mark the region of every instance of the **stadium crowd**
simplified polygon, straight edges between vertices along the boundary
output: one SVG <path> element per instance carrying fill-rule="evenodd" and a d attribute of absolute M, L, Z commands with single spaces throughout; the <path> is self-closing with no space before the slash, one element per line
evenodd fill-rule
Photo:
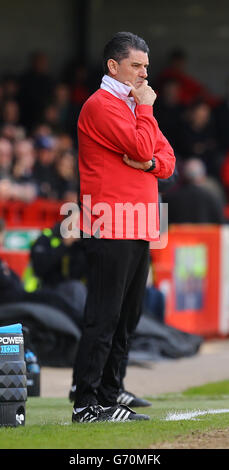
<path fill-rule="evenodd" d="M 0 81 L 0 200 L 13 200 L 18 199 L 29 202 L 38 197 L 61 200 L 77 200 L 78 183 L 77 170 L 77 134 L 76 129 L 77 117 L 84 101 L 90 94 L 90 90 L 84 82 L 87 70 L 82 67 L 77 67 L 74 80 L 52 78 L 49 69 L 48 57 L 43 53 L 36 53 L 32 55 L 29 68 L 22 76 L 18 77 L 9 74 L 2 77 Z"/>
<path fill-rule="evenodd" d="M 68 66 L 56 77 L 51 73 L 48 56 L 43 51 L 31 54 L 27 70 L 20 76 L 6 74 L 1 77 L 0 84 L 0 201 L 20 200 L 29 202 L 39 197 L 67 201 L 77 201 L 79 185 L 77 166 L 77 119 L 83 103 L 98 86 L 101 75 L 99 70 L 96 78 L 91 75 L 85 66 L 75 63 Z M 162 131 L 173 146 L 177 159 L 178 181 L 169 193 L 178 192 L 189 182 L 211 193 L 221 212 L 229 200 L 229 83 L 226 84 L 225 96 L 215 96 L 203 85 L 187 73 L 187 54 L 179 49 L 171 51 L 163 71 L 154 72 L 154 77 L 149 77 L 149 82 L 158 94 L 154 109 L 154 114 Z M 174 218 L 169 222 L 183 222 L 183 217 L 174 213 Z M 209 221 L 219 223 L 219 216 Z M 189 161 L 194 160 L 193 166 Z"/>

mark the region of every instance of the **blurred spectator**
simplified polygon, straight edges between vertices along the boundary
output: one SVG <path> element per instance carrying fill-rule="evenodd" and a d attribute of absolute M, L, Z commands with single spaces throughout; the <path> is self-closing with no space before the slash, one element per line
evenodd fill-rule
<path fill-rule="evenodd" d="M 15 159 L 13 168 L 12 175 L 15 181 L 19 183 L 23 183 L 27 182 L 28 183 L 35 184 L 33 172 L 35 161 L 35 154 L 34 147 L 32 141 L 28 139 L 24 139 L 16 143 L 14 147 L 14 155 Z"/>
<path fill-rule="evenodd" d="M 75 157 L 74 153 L 69 150 L 62 153 L 58 158 L 56 164 L 56 177 L 54 187 L 57 199 L 70 201 L 74 202 L 78 202 L 77 181 L 76 157 Z"/>
<path fill-rule="evenodd" d="M 10 179 L 6 178 L 4 178 L 0 180 L 0 201 L 8 201 L 12 198 L 13 186 Z"/>
<path fill-rule="evenodd" d="M 45 108 L 42 117 L 44 124 L 50 128 L 53 134 L 59 134 L 62 132 L 67 132 L 70 137 L 74 135 L 75 141 L 77 137 L 77 122 L 78 114 L 77 107 L 73 105 L 70 101 L 65 103 L 61 103 L 57 101 L 51 101 Z"/>
<path fill-rule="evenodd" d="M 223 185 L 225 193 L 226 193 L 226 200 L 228 204 L 229 202 L 229 150 L 226 154 L 221 166 L 220 173 L 221 181 Z"/>
<path fill-rule="evenodd" d="M 73 61 L 69 64 L 68 64 L 62 76 L 62 80 L 63 80 L 65 84 L 68 84 L 70 91 L 70 102 L 71 104 L 68 109 L 68 117 L 66 123 L 67 127 L 65 128 L 67 132 L 69 132 L 74 139 L 77 146 L 77 121 L 81 108 L 84 103 L 89 97 L 91 93 L 91 89 L 89 85 L 89 76 L 87 68 L 84 64 L 79 64 Z M 67 103 L 67 90 L 59 89 L 56 98 L 57 103 L 65 100 L 65 107 Z M 65 110 L 66 113 L 66 107 Z"/>
<path fill-rule="evenodd" d="M 8 140 L 13 144 L 18 141 L 25 138 L 26 134 L 26 133 L 25 129 L 21 126 L 17 126 L 12 124 L 3 124 L 0 130 L 0 136 Z"/>
<path fill-rule="evenodd" d="M 67 133 L 64 132 L 59 134 L 58 135 L 56 139 L 56 148 L 58 153 L 69 150 L 73 150 L 75 146 L 76 142 L 74 141 L 73 143 L 73 138 Z"/>
<path fill-rule="evenodd" d="M 54 96 L 55 104 L 58 110 L 59 120 L 59 124 L 62 130 L 63 131 L 67 132 L 72 136 L 77 137 L 77 120 L 79 112 L 79 108 L 78 103 L 74 104 L 71 100 L 71 92 L 70 88 L 66 83 L 61 82 L 56 85 L 54 92 Z"/>
<path fill-rule="evenodd" d="M 166 137 L 174 148 L 176 148 L 176 138 L 180 131 L 180 123 L 183 111 L 184 111 L 184 106 L 181 105 L 179 98 L 180 86 L 178 81 L 174 79 L 165 80 L 162 86 L 158 97 L 154 105 L 154 115 L 158 122 L 161 130 Z"/>
<path fill-rule="evenodd" d="M 78 109 L 80 109 L 84 103 L 89 97 L 91 93 L 88 84 L 88 73 L 87 68 L 82 64 L 78 64 L 73 71 L 73 80 L 72 78 L 70 82 L 71 88 L 71 99 L 72 103 L 78 106 Z"/>
<path fill-rule="evenodd" d="M 21 140 L 14 145 L 14 155 L 17 161 L 18 160 L 19 160 L 25 156 L 30 155 L 34 156 L 33 157 L 34 160 L 35 158 L 35 154 L 34 145 L 32 139 L 25 139 Z"/>
<path fill-rule="evenodd" d="M 20 114 L 19 107 L 17 102 L 13 100 L 8 100 L 4 102 L 2 109 L 2 120 L 3 122 L 17 125 L 19 122 L 20 118 Z"/>
<path fill-rule="evenodd" d="M 8 140 L 4 138 L 0 138 L 0 179 L 11 176 L 10 175 L 13 162 L 13 148 L 12 144 Z"/>
<path fill-rule="evenodd" d="M 4 102 L 2 106 L 1 119 L 1 125 L 10 124 L 8 125 L 19 126 L 20 124 L 20 111 L 18 103 L 15 100 L 9 99 L 8 100 Z"/>
<path fill-rule="evenodd" d="M 215 117 L 218 136 L 219 144 L 220 142 L 220 147 L 223 152 L 228 152 L 229 150 L 229 130 L 228 132 L 229 126 L 229 76 L 226 81 L 226 86 L 225 93 L 223 98 L 216 108 L 214 109 L 214 113 Z"/>
<path fill-rule="evenodd" d="M 31 55 L 30 60 L 29 68 L 21 78 L 20 83 L 20 92 L 19 96 L 22 113 L 22 122 L 30 131 L 34 125 L 40 121 L 43 111 L 53 93 L 53 81 L 49 73 L 49 63 L 47 55 L 43 52 L 36 52 Z"/>
<path fill-rule="evenodd" d="M 210 186 L 207 180 L 206 171 L 205 167 L 202 161 L 197 159 L 191 159 L 184 163 L 183 172 L 184 180 L 181 185 L 172 191 L 164 195 L 163 201 L 168 203 L 168 210 L 169 224 L 183 223 L 216 224 L 220 224 L 224 222 L 223 213 L 223 206 L 221 198 L 218 195 L 216 191 L 213 194 L 212 186 Z"/>
<path fill-rule="evenodd" d="M 50 102 L 44 109 L 44 111 L 42 117 L 42 121 L 51 129 L 52 133 L 53 134 L 57 134 L 62 130 L 61 126 L 59 109 L 58 108 L 54 102 Z"/>
<path fill-rule="evenodd" d="M 4 86 L 2 81 L 0 79 L 0 104 L 2 105 L 4 98 Z"/>
<path fill-rule="evenodd" d="M 45 137 L 52 136 L 52 131 L 51 127 L 47 124 L 43 122 L 39 124 L 35 125 L 31 133 L 31 136 L 36 140 L 41 137 Z"/>
<path fill-rule="evenodd" d="M 169 52 L 167 64 L 163 70 L 162 70 L 157 78 L 156 83 L 156 88 L 160 91 L 164 81 L 170 79 L 174 79 L 178 81 L 180 85 L 179 94 L 179 99 L 180 103 L 186 105 L 190 104 L 197 99 L 203 98 L 210 106 L 214 106 L 218 102 L 218 98 L 214 96 L 207 89 L 204 85 L 200 83 L 194 78 L 189 75 L 187 71 L 187 66 L 188 56 L 186 52 L 182 49 L 177 48 Z"/>
<path fill-rule="evenodd" d="M 46 289 L 48 294 L 45 303 L 56 303 L 57 308 L 62 308 L 66 313 L 70 315 L 77 325 L 81 324 L 86 300 L 87 289 L 82 279 L 87 278 L 87 269 L 88 269 L 83 240 L 71 237 L 66 239 L 62 236 L 60 228 L 61 224 L 59 223 L 52 227 L 44 230 L 32 246 L 31 253 L 31 265 L 25 283 L 25 290 L 31 293 L 38 294 L 39 299 L 43 290 L 43 298 Z M 36 278 L 40 282 L 34 282 Z"/>
<path fill-rule="evenodd" d="M 6 262 L 0 259 L 0 304 L 19 302 L 32 302 L 50 305 L 63 311 L 70 316 L 75 321 L 78 327 L 82 320 L 83 311 L 86 299 L 86 287 L 81 281 L 81 277 L 85 275 L 87 267 L 84 251 L 81 240 L 63 239 L 60 235 L 59 224 L 52 229 L 46 229 L 34 244 L 32 251 L 31 257 L 35 267 L 35 273 L 32 268 L 28 273 L 25 284 L 25 288 L 19 276 L 10 268 Z M 5 232 L 5 226 L 4 221 L 0 218 L 0 248 L 3 243 Z M 39 278 L 35 277 L 36 274 Z"/>
<path fill-rule="evenodd" d="M 191 105 L 187 110 L 182 121 L 180 123 L 180 127 L 179 132 L 176 137 L 176 145 L 175 150 L 181 158 L 185 160 L 189 158 L 195 157 L 202 160 L 206 166 L 208 174 L 219 178 L 219 170 L 222 158 L 220 152 L 215 123 L 210 106 L 205 102 L 200 100 Z"/>
<path fill-rule="evenodd" d="M 9 178 L 5 178 L 5 179 L 0 180 L 0 200 L 4 201 L 19 200 L 25 202 L 32 202 L 37 196 L 36 186 L 28 183 L 20 184 L 16 183 Z"/>
<path fill-rule="evenodd" d="M 34 167 L 34 177 L 37 184 L 39 188 L 39 196 L 46 198 L 55 198 L 55 192 L 54 188 L 55 182 L 55 161 L 56 157 L 55 140 L 52 136 L 44 136 L 42 137 L 38 137 L 35 142 L 36 156 L 37 154 L 36 161 Z"/>
<path fill-rule="evenodd" d="M 38 194 L 36 185 L 32 183 L 23 182 L 25 183 L 20 182 L 18 183 L 16 182 L 12 184 L 11 197 L 12 199 L 16 200 L 20 200 L 28 203 L 33 201 L 37 198 Z"/>
<path fill-rule="evenodd" d="M 3 102 L 0 117 L 0 128 L 1 136 L 9 140 L 13 143 L 19 139 L 25 136 L 25 130 L 21 124 L 20 115 L 20 109 L 18 103 L 13 99 L 9 99 Z"/>
<path fill-rule="evenodd" d="M 19 81 L 17 77 L 13 75 L 7 75 L 3 78 L 3 82 L 4 98 L 5 100 L 9 100 L 18 101 L 19 92 L 20 88 Z"/>

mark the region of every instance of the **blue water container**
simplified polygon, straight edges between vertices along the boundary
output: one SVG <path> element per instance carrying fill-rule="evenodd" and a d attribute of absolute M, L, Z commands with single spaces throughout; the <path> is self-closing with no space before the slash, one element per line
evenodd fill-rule
<path fill-rule="evenodd" d="M 25 358 L 27 374 L 27 391 L 28 397 L 33 396 L 33 397 L 38 396 L 40 396 L 40 367 L 37 361 L 37 358 L 33 351 L 26 349 L 25 354 Z"/>
<path fill-rule="evenodd" d="M 0 328 L 0 426 L 16 426 L 25 425 L 25 404 L 27 397 L 27 389 L 26 366 L 24 358 L 24 341 L 21 324 L 8 325 Z"/>

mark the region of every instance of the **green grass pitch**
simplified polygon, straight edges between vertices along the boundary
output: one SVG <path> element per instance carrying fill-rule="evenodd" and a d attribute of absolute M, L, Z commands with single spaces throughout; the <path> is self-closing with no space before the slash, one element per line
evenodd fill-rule
<path fill-rule="evenodd" d="M 139 411 L 150 415 L 151 421 L 118 423 L 93 423 L 71 424 L 72 407 L 67 398 L 52 398 L 30 397 L 26 404 L 26 423 L 24 427 L 10 428 L 0 428 L 0 449 L 138 449 L 157 448 L 157 444 L 166 441 L 176 441 L 177 436 L 184 436 L 196 431 L 205 432 L 216 429 L 223 429 L 229 426 L 229 413 L 201 415 L 194 419 L 171 421 L 165 420 L 169 413 L 182 413 L 205 410 L 229 410 L 229 380 L 189 389 L 182 393 L 160 395 L 146 398 L 152 400 L 152 407 L 139 409 Z"/>

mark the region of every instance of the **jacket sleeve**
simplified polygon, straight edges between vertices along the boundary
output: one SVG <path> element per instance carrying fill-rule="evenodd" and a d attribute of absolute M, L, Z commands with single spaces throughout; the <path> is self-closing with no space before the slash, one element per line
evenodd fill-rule
<path fill-rule="evenodd" d="M 165 193 L 171 189 L 177 183 L 179 176 L 179 175 L 176 165 L 173 173 L 169 178 L 165 179 L 158 179 L 158 191 L 162 193 Z"/>
<path fill-rule="evenodd" d="M 91 138 L 99 144 L 113 151 L 119 153 L 122 157 L 125 153 L 131 158 L 137 161 L 146 161 L 151 160 L 154 153 L 157 138 L 158 126 L 156 121 L 152 114 L 152 107 L 148 105 L 140 105 L 136 106 L 136 119 L 129 114 L 133 112 L 127 108 L 129 107 L 124 103 L 127 109 L 123 108 L 123 104 L 115 103 L 109 99 L 109 103 L 105 103 L 100 110 L 96 109 L 94 104 L 90 106 L 85 107 L 78 122 L 79 130 L 90 135 Z"/>
<path fill-rule="evenodd" d="M 154 153 L 155 162 L 156 166 L 151 173 L 158 178 L 165 179 L 169 178 L 174 172 L 176 159 L 172 148 L 168 141 L 162 133 L 158 127 L 158 139 L 157 137 Z"/>

